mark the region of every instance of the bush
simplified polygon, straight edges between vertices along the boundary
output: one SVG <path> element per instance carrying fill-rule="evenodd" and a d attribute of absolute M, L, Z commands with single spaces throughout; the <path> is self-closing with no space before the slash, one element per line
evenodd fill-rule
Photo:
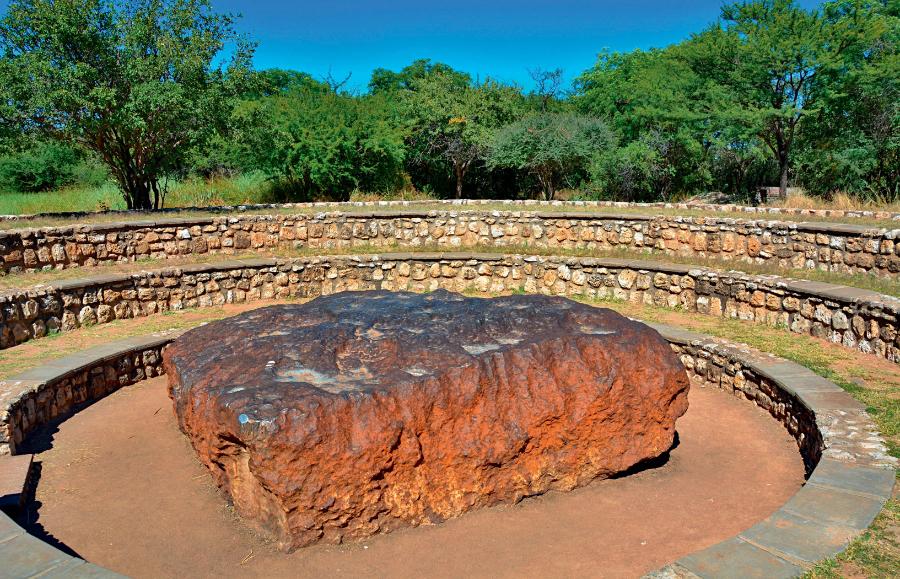
<path fill-rule="evenodd" d="M 539 181 L 544 197 L 548 200 L 553 199 L 559 185 L 571 185 L 580 181 L 585 168 L 593 156 L 609 150 L 614 142 L 614 136 L 603 121 L 586 116 L 569 113 L 542 113 L 514 122 L 498 131 L 493 141 L 489 161 L 490 167 L 507 167 L 529 172 Z"/>
<path fill-rule="evenodd" d="M 253 167 L 263 171 L 273 182 L 273 194 L 278 201 L 313 200 L 323 199 L 345 201 L 354 190 L 381 193 L 395 192 L 402 186 L 404 148 L 402 131 L 391 119 L 390 103 L 383 97 L 354 98 L 346 95 L 307 90 L 301 90 L 266 98 L 245 111 L 242 120 L 241 140 Z"/>
<path fill-rule="evenodd" d="M 24 192 L 36 192 L 49 190 L 72 184 L 76 179 L 76 169 L 80 162 L 78 153 L 71 147 L 57 143 L 42 143 L 0 159 L 0 187 L 6 190 Z"/>

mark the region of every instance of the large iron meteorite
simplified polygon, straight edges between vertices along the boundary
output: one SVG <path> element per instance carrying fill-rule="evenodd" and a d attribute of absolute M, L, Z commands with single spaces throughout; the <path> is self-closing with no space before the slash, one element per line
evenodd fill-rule
<path fill-rule="evenodd" d="M 179 423 L 220 487 L 228 493 L 241 514 L 272 535 L 286 551 L 319 541 L 338 542 L 409 526 L 438 522 L 482 506 L 512 502 L 551 490 L 568 490 L 623 471 L 667 451 L 673 442 L 676 419 L 686 411 L 689 380 L 677 356 L 655 330 L 613 312 L 556 297 L 518 296 L 478 299 L 441 291 L 433 293 L 349 292 L 316 299 L 304 304 L 266 307 L 188 331 L 164 351 L 164 362 Z"/>

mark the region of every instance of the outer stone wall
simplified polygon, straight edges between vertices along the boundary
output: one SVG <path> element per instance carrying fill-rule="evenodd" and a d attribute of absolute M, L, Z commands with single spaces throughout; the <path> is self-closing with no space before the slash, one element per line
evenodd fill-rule
<path fill-rule="evenodd" d="M 245 253 L 252 250 L 307 247 L 324 250 L 365 246 L 390 248 L 431 246 L 452 249 L 480 246 L 528 246 L 545 249 L 641 250 L 688 256 L 774 264 L 781 267 L 812 268 L 848 273 L 863 272 L 894 278 L 900 273 L 900 243 L 895 243 L 900 229 L 887 230 L 842 224 L 781 222 L 777 221 L 570 213 L 489 212 L 458 212 L 450 211 L 258 216 L 248 215 L 194 219 L 181 219 L 0 231 L 0 273 L 86 266 L 112 262 L 189 255 Z"/>
<path fill-rule="evenodd" d="M 900 363 L 900 300 L 869 291 L 821 283 L 791 280 L 772 276 L 757 276 L 648 261 L 599 258 L 508 256 L 493 254 L 450 253 L 446 254 L 383 254 L 379 256 L 352 256 L 243 260 L 60 282 L 26 291 L 0 293 L 0 347 L 7 348 L 54 331 L 65 331 L 120 319 L 140 317 L 167 311 L 277 298 L 310 297 L 347 290 L 383 289 L 424 291 L 442 288 L 454 291 L 504 292 L 517 291 L 609 299 L 679 308 L 707 315 L 751 321 L 828 340 Z"/>

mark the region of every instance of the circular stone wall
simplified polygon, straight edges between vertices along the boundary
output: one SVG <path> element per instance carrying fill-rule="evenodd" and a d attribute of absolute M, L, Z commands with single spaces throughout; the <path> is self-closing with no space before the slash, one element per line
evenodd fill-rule
<path fill-rule="evenodd" d="M 349 288 L 406 287 L 418 290 L 484 281 L 486 291 L 520 290 L 582 294 L 602 291 L 618 299 L 685 307 L 685 296 L 692 311 L 767 323 L 841 342 L 845 346 L 897 360 L 896 306 L 860 290 L 803 282 L 764 281 L 762 276 L 713 275 L 714 287 L 677 264 L 650 268 L 632 263 L 620 271 L 594 262 L 573 268 L 571 258 L 524 258 L 543 262 L 531 271 L 547 273 L 529 288 L 512 282 L 528 266 L 496 256 L 433 257 L 407 256 L 411 268 L 403 284 L 387 281 L 390 264 L 364 264 L 359 258 L 308 258 L 315 273 L 276 260 L 193 267 L 163 274 L 149 272 L 126 288 L 117 276 L 103 276 L 87 282 L 65 282 L 2 296 L 1 349 L 64 327 L 51 325 L 54 318 L 89 325 L 181 307 L 203 307 L 217 303 L 323 293 Z M 838 224 L 776 222 L 761 220 L 654 218 L 593 215 L 467 212 L 464 227 L 454 211 L 439 213 L 345 215 L 224 217 L 210 222 L 194 218 L 0 232 L 1 269 L 60 268 L 143 258 L 228 253 L 278 247 L 346 247 L 358 243 L 459 246 L 467 235 L 482 244 L 518 244 L 522 228 L 541 227 L 534 241 L 548 248 L 650 247 L 664 253 L 725 257 L 796 267 L 815 267 L 896 276 L 897 231 Z M 672 329 L 660 328 L 697 384 L 705 383 L 746 398 L 778 420 L 796 440 L 810 474 L 807 484 L 773 515 L 728 539 L 684 557 L 658 572 L 659 577 L 740 574 L 748 567 L 771 576 L 796 576 L 816 561 L 837 553 L 871 522 L 892 490 L 895 464 L 862 406 L 831 383 L 797 365 Z M 28 436 L 116 390 L 160 373 L 160 351 L 172 336 L 129 339 L 74 354 L 0 382 L 0 454 L 21 452 L 35 441 Z M 0 568 L 24 576 L 52 573 L 94 577 L 115 575 L 62 552 L 30 535 L 0 513 Z M 603 283 L 594 286 L 590 267 Z M 459 279 L 443 277 L 455 269 Z M 538 207 L 537 202 L 510 205 Z"/>
<path fill-rule="evenodd" d="M 688 412 L 678 421 L 679 443 L 670 453 L 646 469 L 563 493 L 553 492 L 518 503 L 477 510 L 444 523 L 381 535 L 340 546 L 317 544 L 285 555 L 266 543 L 233 514 L 169 411 L 165 378 L 156 378 L 120 391 L 62 424 L 51 449 L 38 455 L 43 467 L 37 498 L 41 503 L 38 522 L 48 532 L 89 560 L 135 577 L 192 576 L 293 577 L 341 577 L 597 576 L 635 577 L 688 553 L 731 537 L 769 515 L 794 494 L 803 482 L 803 465 L 792 438 L 764 412 L 713 387 L 692 387 Z"/>

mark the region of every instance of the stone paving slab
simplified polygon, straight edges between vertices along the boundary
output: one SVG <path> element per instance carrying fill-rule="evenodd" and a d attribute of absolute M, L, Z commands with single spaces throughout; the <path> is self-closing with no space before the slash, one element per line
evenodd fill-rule
<path fill-rule="evenodd" d="M 33 577 L 42 575 L 46 576 L 84 564 L 83 560 L 68 555 L 48 544 L 27 534 L 23 533 L 0 543 L 0 560 L 3 577 L 14 578 L 20 578 Z M 7 517 L 1 513 L 0 517 Z"/>
<path fill-rule="evenodd" d="M 62 569 L 54 569 L 52 575 L 56 577 L 68 579 L 95 579 L 99 578 L 106 579 L 115 579 L 120 578 L 125 579 L 125 576 L 113 572 L 93 564 L 82 561 L 82 564 L 76 565 Z"/>
<path fill-rule="evenodd" d="M 872 522 L 883 506 L 885 501 L 883 497 L 876 498 L 869 495 L 855 493 L 808 483 L 789 500 L 781 509 L 785 512 L 819 522 L 847 527 L 860 531 L 865 530 Z"/>
<path fill-rule="evenodd" d="M 741 533 L 739 537 L 772 553 L 779 554 L 788 560 L 792 559 L 803 564 L 812 564 L 842 551 L 856 533 L 858 529 L 838 524 L 821 522 L 792 514 L 782 509 L 763 521 Z M 822 507 L 828 509 L 827 505 Z"/>
<path fill-rule="evenodd" d="M 164 335 L 148 336 L 139 336 L 97 346 L 57 359 L 45 362 L 40 366 L 23 372 L 5 382 L 14 380 L 29 381 L 46 381 L 61 378 L 63 373 L 68 374 L 101 361 L 119 357 L 124 353 L 130 350 L 168 343 L 177 333 L 172 332 Z"/>
<path fill-rule="evenodd" d="M 33 460 L 33 454 L 10 456 L 0 456 L 0 508 L 12 508 L 20 506 L 23 498 L 23 493 L 28 482 L 31 471 Z"/>
<path fill-rule="evenodd" d="M 853 234 L 855 235 L 871 233 L 875 234 L 880 233 L 884 229 L 877 227 L 865 225 L 836 223 L 814 222 L 796 222 L 797 230 L 812 232 Z"/>
<path fill-rule="evenodd" d="M 822 458 L 808 480 L 808 483 L 823 486 L 864 494 L 879 498 L 886 498 L 890 496 L 896 481 L 896 475 L 894 469 L 889 469 L 849 464 L 845 462 L 826 458 Z"/>
<path fill-rule="evenodd" d="M 661 272 L 665 273 L 685 275 L 697 270 L 706 271 L 707 268 L 693 264 L 682 264 L 657 261 L 639 260 L 629 260 L 635 269 L 644 270 L 650 272 Z"/>
<path fill-rule="evenodd" d="M 804 403 L 818 414 L 823 414 L 831 410 L 848 410 L 865 411 L 866 406 L 860 402 L 850 397 L 845 393 L 838 390 L 832 391 L 812 391 L 804 392 L 802 398 Z"/>
<path fill-rule="evenodd" d="M 1 511 L 0 512 L 0 544 L 10 540 L 17 536 L 24 535 L 25 533 L 24 529 L 17 524 L 11 518 Z"/>
<path fill-rule="evenodd" d="M 658 332 L 668 341 L 684 344 L 690 344 L 699 340 L 707 339 L 709 337 L 698 333 L 658 323 L 643 322 Z"/>
<path fill-rule="evenodd" d="M 803 573 L 802 567 L 774 555 L 758 547 L 737 538 L 733 538 L 679 559 L 675 566 L 686 570 L 698 577 L 713 579 L 785 579 L 795 577 Z"/>

